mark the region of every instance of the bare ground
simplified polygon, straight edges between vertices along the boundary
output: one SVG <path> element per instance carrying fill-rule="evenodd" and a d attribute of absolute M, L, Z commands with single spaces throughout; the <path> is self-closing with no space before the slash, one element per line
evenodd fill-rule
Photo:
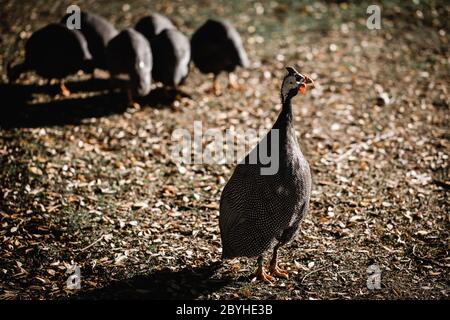
<path fill-rule="evenodd" d="M 140 0 L 127 4 L 123 1 L 78 1 L 82 8 L 100 13 L 122 28 L 133 24 L 152 9 L 169 15 L 188 36 L 210 15 L 227 17 L 240 31 L 252 62 L 251 69 L 238 71 L 242 91 L 225 91 L 218 98 L 205 92 L 211 80 L 194 69 L 183 90 L 190 95 L 167 106 L 158 89 L 139 108 L 125 109 L 122 95 L 108 95 L 102 73 L 96 81 L 84 75 L 71 77 L 68 86 L 74 94 L 70 98 L 52 97 L 44 94 L 56 88 L 31 75 L 22 77 L 18 85 L 5 85 L 5 63 L 23 58 L 23 43 L 33 30 L 62 16 L 69 3 L 40 1 L 2 1 L 1 15 L 2 115 L 0 137 L 0 299 L 143 298 L 233 299 L 237 298 L 280 299 L 449 299 L 449 105 L 448 4 L 440 1 L 418 5 L 397 1 L 382 4 L 382 30 L 368 30 L 365 26 L 367 4 L 282 2 L 190 1 L 170 3 Z M 220 263 L 221 246 L 218 224 L 218 203 L 223 186 L 235 165 L 178 165 L 170 157 L 172 131 L 178 128 L 193 129 L 193 121 L 202 121 L 204 129 L 211 128 L 244 130 L 270 127 L 280 108 L 278 91 L 285 65 L 293 65 L 316 78 L 317 87 L 294 102 L 299 142 L 311 166 L 314 182 L 311 208 L 296 240 L 281 250 L 281 266 L 290 272 L 290 278 L 269 285 L 250 281 L 256 262 L 245 258 Z M 72 265 L 81 267 L 81 291 L 69 290 L 65 284 Z M 368 267 L 374 264 L 381 269 L 381 290 L 367 289 Z"/>

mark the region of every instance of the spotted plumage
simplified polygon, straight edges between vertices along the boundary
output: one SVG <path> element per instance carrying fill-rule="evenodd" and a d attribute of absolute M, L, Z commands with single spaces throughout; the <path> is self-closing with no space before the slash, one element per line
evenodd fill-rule
<path fill-rule="evenodd" d="M 172 22 L 166 17 L 162 15 L 157 13 L 152 14 L 144 17 L 139 20 L 136 25 L 135 29 L 144 35 L 150 43 L 163 31 L 169 29 L 176 29 Z"/>
<path fill-rule="evenodd" d="M 91 57 L 86 40 L 82 33 L 77 30 L 70 30 L 61 24 L 52 23 L 34 32 L 27 41 L 25 47 L 25 60 L 21 63 L 8 69 L 8 76 L 10 81 L 14 81 L 23 73 L 29 71 L 35 71 L 39 76 L 49 79 L 62 79 L 69 75 L 73 74 L 80 70 L 91 72 L 92 68 Z"/>
<path fill-rule="evenodd" d="M 152 50 L 154 61 L 154 66 L 152 72 L 153 80 L 162 82 L 162 83 L 167 86 L 175 87 L 182 83 L 188 75 L 189 71 L 190 55 L 191 52 L 189 39 L 181 32 L 175 29 L 167 29 L 159 33 L 152 42 Z"/>
<path fill-rule="evenodd" d="M 92 56 L 94 67 L 102 69 L 106 69 L 106 64 L 105 49 L 109 41 L 119 33 L 117 29 L 108 21 L 104 18 L 98 15 L 88 11 L 82 11 L 80 16 L 81 28 L 80 30 L 86 38 L 89 50 Z M 71 15 L 67 14 L 62 18 L 61 23 L 66 24 L 68 19 Z"/>
<path fill-rule="evenodd" d="M 241 37 L 237 31 L 229 22 L 216 19 L 208 19 L 192 36 L 191 41 L 192 59 L 196 67 L 203 73 L 212 73 L 214 77 L 213 89 L 216 94 L 219 94 L 218 75 L 224 71 L 228 73 L 229 79 L 229 87 L 235 88 L 239 87 L 231 73 L 239 66 L 246 68 L 249 66 L 249 59 L 242 43 Z"/>
<path fill-rule="evenodd" d="M 151 86 L 151 72 L 153 64 L 151 49 L 147 39 L 140 33 L 130 28 L 122 31 L 110 41 L 106 49 L 106 54 L 108 69 L 112 77 L 122 74 L 128 75 L 130 79 L 130 88 L 133 95 L 138 96 L 145 96 L 150 92 Z"/>
<path fill-rule="evenodd" d="M 193 34 L 191 41 L 192 53 L 192 59 L 199 70 L 204 73 L 210 73 L 217 74 L 223 71 L 232 72 L 238 66 L 247 67 L 249 63 L 248 58 L 240 37 L 237 31 L 230 23 L 220 20 L 210 19 Z"/>
<path fill-rule="evenodd" d="M 243 256 L 250 257 L 260 257 L 261 264 L 263 252 L 274 248 L 274 255 L 272 259 L 272 269 L 276 270 L 276 252 L 278 248 L 293 239 L 297 232 L 301 221 L 307 211 L 309 206 L 311 187 L 311 178 L 309 166 L 301 151 L 296 138 L 292 110 L 291 100 L 310 80 L 296 71 L 292 68 L 288 68 L 289 72 L 284 79 L 281 90 L 282 109 L 277 120 L 272 128 L 259 144 L 255 147 L 237 167 L 223 190 L 220 203 L 220 215 L 219 219 L 223 250 L 223 258 L 230 258 Z M 272 150 L 273 143 L 278 156 L 271 159 L 275 161 L 278 157 L 278 168 L 274 174 L 263 174 L 261 170 L 265 166 L 258 155 L 256 163 L 250 164 L 252 158 L 263 145 L 268 145 L 267 150 Z"/>

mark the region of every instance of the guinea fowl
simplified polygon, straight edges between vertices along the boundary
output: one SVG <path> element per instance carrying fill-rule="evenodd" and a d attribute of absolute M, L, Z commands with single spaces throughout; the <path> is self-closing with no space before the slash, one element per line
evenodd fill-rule
<path fill-rule="evenodd" d="M 144 35 L 151 44 L 155 37 L 163 31 L 167 29 L 176 29 L 172 22 L 166 17 L 160 14 L 155 13 L 151 15 L 141 18 L 136 25 L 135 29 Z"/>
<path fill-rule="evenodd" d="M 27 41 L 25 45 L 25 58 L 23 62 L 14 66 L 8 66 L 8 80 L 14 82 L 23 72 L 34 71 L 40 76 L 49 80 L 56 79 L 60 79 L 60 93 L 65 96 L 70 95 L 70 91 L 64 85 L 63 78 L 82 70 L 87 73 L 92 72 L 92 58 L 88 48 L 86 40 L 81 32 L 67 29 L 63 24 L 50 24 L 33 33 Z"/>
<path fill-rule="evenodd" d="M 173 87 L 175 88 L 185 80 L 189 72 L 190 55 L 191 53 L 189 39 L 182 33 L 175 29 L 167 29 L 163 31 L 153 40 L 151 45 L 154 62 L 152 73 L 153 79 L 162 83 L 167 86 Z"/>
<path fill-rule="evenodd" d="M 85 37 L 88 45 L 88 48 L 92 56 L 94 67 L 105 70 L 107 66 L 106 65 L 105 49 L 109 41 L 119 33 L 117 29 L 108 21 L 105 18 L 90 12 L 81 11 L 80 20 L 81 31 Z M 61 23 L 66 24 L 68 19 L 71 15 L 67 14 L 62 18 Z"/>
<path fill-rule="evenodd" d="M 299 92 L 304 93 L 308 84 L 314 84 L 310 78 L 299 73 L 293 67 L 287 67 L 288 73 L 282 82 L 281 91 L 282 109 L 273 127 L 263 139 L 245 158 L 236 168 L 221 195 L 219 220 L 223 250 L 222 255 L 224 259 L 243 256 L 250 257 L 258 257 L 258 267 L 256 273 L 257 278 L 266 282 L 273 279 L 263 270 L 263 253 L 270 249 L 274 249 L 269 269 L 274 276 L 287 278 L 287 273 L 277 267 L 277 252 L 280 247 L 293 239 L 299 229 L 299 225 L 309 206 L 311 183 L 311 179 L 309 166 L 299 147 L 295 134 L 291 100 Z M 273 171 L 264 171 L 267 167 L 262 159 L 261 150 L 266 146 L 271 151 L 270 158 L 276 162 L 277 170 Z"/>
<path fill-rule="evenodd" d="M 149 43 L 143 35 L 131 28 L 124 30 L 111 40 L 107 46 L 106 50 L 106 54 L 108 69 L 113 80 L 117 75 L 124 74 L 129 75 L 129 86 L 127 87 L 128 101 L 131 105 L 134 96 L 145 96 L 150 92 L 151 82 L 151 74 L 153 63 L 151 49 Z"/>
<path fill-rule="evenodd" d="M 229 87 L 237 88 L 238 86 L 232 73 L 237 66 L 248 67 L 249 63 L 248 58 L 239 34 L 231 24 L 225 21 L 210 19 L 193 34 L 191 41 L 192 55 L 193 62 L 202 73 L 213 73 L 214 77 L 214 81 L 212 89 L 214 93 L 218 94 L 220 90 L 218 83 L 218 75 L 223 71 L 228 72 L 229 80 Z"/>

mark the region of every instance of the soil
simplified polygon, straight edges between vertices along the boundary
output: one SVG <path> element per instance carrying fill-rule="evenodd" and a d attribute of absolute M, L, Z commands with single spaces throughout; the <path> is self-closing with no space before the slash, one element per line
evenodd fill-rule
<path fill-rule="evenodd" d="M 369 30 L 366 25 L 368 3 L 282 1 L 160 1 L 77 1 L 81 8 L 103 15 L 120 29 L 134 25 L 140 17 L 155 11 L 167 15 L 189 37 L 207 18 L 213 16 L 226 18 L 239 30 L 251 62 L 250 68 L 236 70 L 240 90 L 226 89 L 226 75 L 221 75 L 222 95 L 208 93 L 213 80 L 193 67 L 180 96 L 155 84 L 152 93 L 137 106 L 127 108 L 125 94 L 109 92 L 107 74 L 97 71 L 95 78 L 82 74 L 70 76 L 65 85 L 73 93 L 68 97 L 56 96 L 57 83 L 47 82 L 31 73 L 22 76 L 15 84 L 7 84 L 6 67 L 9 62 L 18 62 L 24 57 L 24 43 L 33 31 L 64 16 L 67 4 L 60 1 L 3 1 L 1 5 L 0 92 L 3 100 L 0 139 L 0 299 L 100 299 L 104 298 L 187 299 L 449 299 L 449 152 L 449 17 L 450 7 L 444 0 L 427 3 L 412 1 L 381 1 L 381 30 Z M 280 266 L 289 272 L 289 279 L 266 284 L 251 279 L 257 260 L 246 258 L 222 261 L 218 222 L 220 194 L 236 164 L 179 164 L 171 158 L 172 131 L 183 128 L 192 132 L 194 121 L 201 121 L 203 127 L 224 130 L 269 129 L 280 111 L 279 87 L 288 64 L 313 77 L 317 86 L 294 100 L 294 112 L 300 146 L 311 167 L 313 182 L 311 206 L 296 239 L 279 251 Z M 70 289 L 65 282 L 77 265 L 81 271 L 81 290 Z M 369 289 L 374 270 L 380 272 L 381 287 Z"/>

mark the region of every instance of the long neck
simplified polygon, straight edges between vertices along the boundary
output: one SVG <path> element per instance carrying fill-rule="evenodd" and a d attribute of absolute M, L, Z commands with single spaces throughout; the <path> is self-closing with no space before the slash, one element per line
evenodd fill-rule
<path fill-rule="evenodd" d="M 297 150 L 301 152 L 299 148 L 298 143 L 295 132 L 293 117 L 292 106 L 291 101 L 291 97 L 287 97 L 283 102 L 281 111 L 272 129 L 277 129 L 279 133 L 280 149 L 280 153 L 285 154 L 291 154 L 293 149 Z"/>
<path fill-rule="evenodd" d="M 292 110 L 291 97 L 287 96 L 286 99 L 282 99 L 282 109 L 273 127 L 275 129 L 279 129 L 285 131 L 285 129 L 289 130 L 289 129 L 293 128 L 293 115 Z"/>

